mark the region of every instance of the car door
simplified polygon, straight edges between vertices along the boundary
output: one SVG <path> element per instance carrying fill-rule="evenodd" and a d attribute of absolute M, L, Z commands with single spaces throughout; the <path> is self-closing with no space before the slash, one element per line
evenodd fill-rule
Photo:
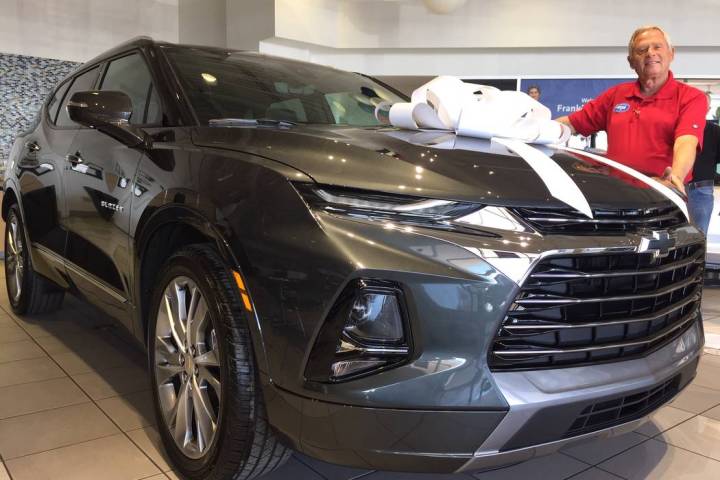
<path fill-rule="evenodd" d="M 94 65 L 80 72 L 59 85 L 40 113 L 35 128 L 25 135 L 20 142 L 21 152 L 16 163 L 11 166 L 18 179 L 25 223 L 31 246 L 30 252 L 34 270 L 62 286 L 67 286 L 63 256 L 65 252 L 67 234 L 60 221 L 63 204 L 63 197 L 61 177 L 65 164 L 65 154 L 81 127 L 70 120 L 64 107 L 72 94 L 77 91 L 92 89 L 98 77 L 99 67 Z"/>
<path fill-rule="evenodd" d="M 129 311 L 132 307 L 129 282 L 132 260 L 128 233 L 133 193 L 133 179 L 143 154 L 142 150 L 130 148 L 118 140 L 96 130 L 80 130 L 67 151 L 67 165 L 64 173 L 65 211 L 63 222 L 68 232 L 67 263 L 68 275 L 79 291 L 92 302 L 131 328 Z M 133 113 L 129 123 L 140 126 L 153 126 L 160 122 L 162 113 L 148 68 L 141 53 L 135 52 L 109 59 L 98 89 L 121 91 L 129 96 L 133 103 Z"/>

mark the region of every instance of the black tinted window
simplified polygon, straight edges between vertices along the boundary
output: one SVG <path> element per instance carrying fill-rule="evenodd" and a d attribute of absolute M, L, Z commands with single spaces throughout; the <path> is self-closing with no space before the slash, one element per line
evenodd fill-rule
<path fill-rule="evenodd" d="M 58 115 L 56 124 L 61 127 L 66 126 L 74 126 L 80 129 L 80 126 L 72 121 L 69 117 L 65 107 L 72 96 L 75 92 L 92 90 L 98 75 L 99 67 L 95 67 L 76 77 L 66 94 L 62 103 L 62 107 Z"/>
<path fill-rule="evenodd" d="M 168 56 L 177 72 L 183 87 L 201 123 L 206 124 L 210 119 L 231 118 L 285 120 L 302 123 L 344 124 L 359 126 L 380 125 L 375 113 L 377 107 L 382 104 L 387 105 L 404 100 L 381 85 L 363 76 L 322 66 L 253 54 L 172 48 L 167 48 Z"/>
<path fill-rule="evenodd" d="M 130 121 L 131 124 L 155 124 L 161 122 L 161 111 L 157 95 L 153 95 L 153 86 L 150 73 L 142 57 L 138 54 L 132 54 L 127 56 L 111 61 L 108 67 L 100 89 L 120 91 L 128 95 L 132 101 L 133 111 Z"/>
<path fill-rule="evenodd" d="M 71 82 L 68 81 L 61 85 L 56 91 L 52 98 L 49 102 L 47 106 L 48 117 L 50 122 L 53 123 L 55 122 L 61 101 Z"/>

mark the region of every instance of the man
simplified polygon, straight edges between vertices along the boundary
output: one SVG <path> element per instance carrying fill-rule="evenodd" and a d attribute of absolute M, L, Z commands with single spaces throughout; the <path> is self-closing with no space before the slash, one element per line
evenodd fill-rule
<path fill-rule="evenodd" d="M 710 120 L 706 120 L 703 136 L 703 149 L 696 159 L 693 170 L 693 180 L 687 186 L 689 212 L 698 227 L 707 234 L 714 203 L 713 193 L 714 187 L 714 180 L 716 173 L 716 166 L 720 161 L 720 125 Z M 706 91 L 707 105 L 707 111 L 710 111 L 711 100 L 710 93 Z"/>
<path fill-rule="evenodd" d="M 541 93 L 540 88 L 536 85 L 530 85 L 527 90 L 527 94 L 532 98 L 537 101 L 539 101 Z"/>
<path fill-rule="evenodd" d="M 691 172 L 697 151 L 702 147 L 704 119 L 706 111 L 706 103 L 703 93 L 697 89 L 676 81 L 670 69 L 670 65 L 674 58 L 674 49 L 668 36 L 659 26 L 640 27 L 632 34 L 628 47 L 628 62 L 638 75 L 638 80 L 612 87 L 571 115 L 557 119 L 570 127 L 572 131 L 586 136 L 604 129 L 608 136 L 608 157 L 649 175 L 685 194 L 685 183 L 691 179 Z"/>

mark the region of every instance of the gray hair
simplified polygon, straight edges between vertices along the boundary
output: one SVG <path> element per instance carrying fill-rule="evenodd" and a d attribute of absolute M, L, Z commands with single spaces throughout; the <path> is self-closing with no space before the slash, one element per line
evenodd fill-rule
<path fill-rule="evenodd" d="M 654 25 L 648 25 L 637 28 L 633 33 L 629 41 L 628 46 L 628 54 L 632 56 L 633 50 L 633 46 L 635 41 L 638 36 L 647 31 L 655 30 L 660 32 L 663 36 L 669 48 L 671 49 L 673 48 L 672 43 L 670 37 L 661 27 Z"/>

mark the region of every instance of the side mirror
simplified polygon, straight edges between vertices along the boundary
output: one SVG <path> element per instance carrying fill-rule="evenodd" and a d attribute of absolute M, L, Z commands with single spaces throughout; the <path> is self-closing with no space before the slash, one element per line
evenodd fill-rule
<path fill-rule="evenodd" d="M 73 94 L 66 107 L 71 120 L 84 126 L 96 129 L 113 137 L 130 147 L 136 147 L 147 144 L 149 137 L 145 132 L 129 123 L 132 112 L 132 101 L 125 93 L 118 91 L 81 91 Z"/>

